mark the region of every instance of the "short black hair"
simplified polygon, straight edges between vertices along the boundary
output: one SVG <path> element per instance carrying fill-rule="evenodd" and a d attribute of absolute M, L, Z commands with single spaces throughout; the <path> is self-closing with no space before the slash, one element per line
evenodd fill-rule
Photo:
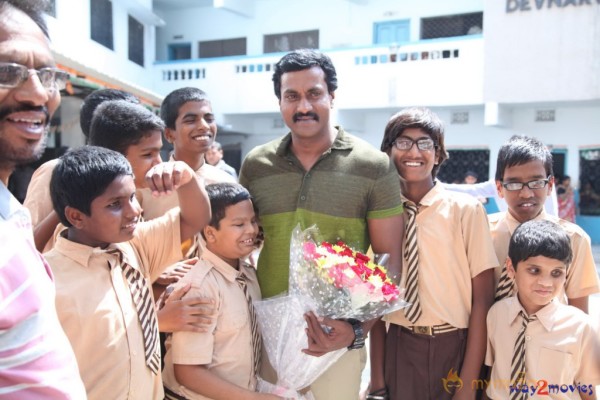
<path fill-rule="evenodd" d="M 65 216 L 65 207 L 70 206 L 82 212 L 87 215 L 91 215 L 91 204 L 93 200 L 104 193 L 110 184 L 118 177 L 128 175 L 133 176 L 130 164 L 122 154 L 112 150 L 95 146 L 84 146 L 69 151 L 59 158 L 58 162 L 53 171 L 50 186 L 51 200 L 62 224 L 68 227 L 72 226 Z"/>
<path fill-rule="evenodd" d="M 253 200 L 248 190 L 241 185 L 237 183 L 222 182 L 207 185 L 206 188 L 211 207 L 211 218 L 209 225 L 219 230 L 219 223 L 225 216 L 226 208 L 246 200 Z"/>
<path fill-rule="evenodd" d="M 438 155 L 438 164 L 433 166 L 432 173 L 432 177 L 435 178 L 440 167 L 449 156 L 445 148 L 444 137 L 444 125 L 440 118 L 428 108 L 420 107 L 411 107 L 402 110 L 391 117 L 386 126 L 384 132 L 384 136 L 380 147 L 381 151 L 385 152 L 389 155 L 394 142 L 405 130 L 411 128 L 420 129 L 429 135 L 434 142 L 436 147 L 436 152 Z"/>
<path fill-rule="evenodd" d="M 284 56 L 275 64 L 274 73 L 272 79 L 274 83 L 274 90 L 278 99 L 281 100 L 281 78 L 284 73 L 300 71 L 315 67 L 319 67 L 325 72 L 325 80 L 330 94 L 334 92 L 338 86 L 336 70 L 330 58 L 325 54 L 315 50 L 309 49 L 300 49 L 289 53 Z"/>
<path fill-rule="evenodd" d="M 94 113 L 100 104 L 107 101 L 116 100 L 124 100 L 134 104 L 140 104 L 139 99 L 131 93 L 116 89 L 101 89 L 93 92 L 86 96 L 80 110 L 80 126 L 85 137 L 89 138 L 90 134 L 90 130 Z"/>
<path fill-rule="evenodd" d="M 546 172 L 546 176 L 553 176 L 553 160 L 552 155 L 548 148 L 539 140 L 535 138 L 526 136 L 514 135 L 500 148 L 497 159 L 497 163 L 495 175 L 495 181 L 503 181 L 504 173 L 506 168 L 525 164 L 534 161 L 542 161 Z"/>
<path fill-rule="evenodd" d="M 19 10 L 24 13 L 35 22 L 46 37 L 49 38 L 49 32 L 44 17 L 44 13 L 48 11 L 49 7 L 49 4 L 47 0 L 0 0 L 0 12 L 4 11 L 9 6 Z"/>
<path fill-rule="evenodd" d="M 161 105 L 160 115 L 166 126 L 171 129 L 175 129 L 175 125 L 179 112 L 179 110 L 185 103 L 193 101 L 200 102 L 210 102 L 206 93 L 202 89 L 191 87 L 184 87 L 173 91 L 166 96 Z"/>
<path fill-rule="evenodd" d="M 556 223 L 546 220 L 530 220 L 519 225 L 514 232 L 510 241 L 508 255 L 516 271 L 517 264 L 532 257 L 542 256 L 560 261 L 567 265 L 572 261 L 572 252 L 571 243 L 568 235 L 565 230 Z"/>
<path fill-rule="evenodd" d="M 165 127 L 163 121 L 155 114 L 141 105 L 132 103 L 124 100 L 113 100 L 111 101 L 106 101 L 99 105 L 94 114 L 91 125 L 89 141 L 90 145 L 99 146 L 114 150 L 124 155 L 127 155 L 127 151 L 130 146 L 138 143 L 143 138 L 156 131 L 163 133 Z"/>

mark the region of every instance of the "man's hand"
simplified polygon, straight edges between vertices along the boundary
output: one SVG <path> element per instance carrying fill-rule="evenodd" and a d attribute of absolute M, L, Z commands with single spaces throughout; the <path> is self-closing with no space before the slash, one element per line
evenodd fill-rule
<path fill-rule="evenodd" d="M 182 299 L 185 294 L 190 290 L 192 284 L 188 284 L 176 290 L 169 294 L 168 291 L 165 291 L 166 296 L 163 302 L 163 306 L 157 311 L 160 332 L 176 332 L 180 331 L 201 332 L 207 332 L 207 326 L 213 322 L 212 317 L 214 313 L 214 302 L 212 299 L 200 298 L 190 298 Z"/>
<path fill-rule="evenodd" d="M 157 197 L 161 195 L 169 194 L 186 184 L 195 178 L 195 173 L 187 164 L 181 161 L 176 161 L 172 162 L 165 162 L 155 165 L 147 172 L 145 177 L 148 187 L 152 192 L 153 196 Z"/>
<path fill-rule="evenodd" d="M 308 339 L 308 348 L 301 350 L 306 354 L 318 357 L 335 350 L 342 349 L 351 345 L 355 338 L 354 331 L 350 323 L 344 321 L 331 319 L 326 317 L 322 317 L 318 318 L 312 311 L 304 315 L 307 325 L 306 331 Z M 325 332 L 321 327 L 322 324 L 329 328 L 329 333 Z"/>

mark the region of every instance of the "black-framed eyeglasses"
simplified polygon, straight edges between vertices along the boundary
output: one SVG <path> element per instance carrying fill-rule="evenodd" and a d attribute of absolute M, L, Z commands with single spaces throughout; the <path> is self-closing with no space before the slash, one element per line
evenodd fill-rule
<path fill-rule="evenodd" d="M 534 180 L 527 182 L 503 182 L 502 185 L 506 190 L 511 191 L 518 191 L 522 190 L 525 185 L 530 189 L 534 190 L 543 189 L 549 182 L 550 176 L 546 179 L 542 179 Z"/>
<path fill-rule="evenodd" d="M 56 91 L 64 89 L 69 78 L 69 74 L 68 73 L 56 68 L 42 68 L 38 70 L 34 69 L 30 69 L 22 65 L 13 63 L 4 63 L 0 62 L 0 88 L 16 88 L 28 80 L 31 74 L 36 74 L 40 82 L 45 89 L 50 92 Z"/>
<path fill-rule="evenodd" d="M 420 151 L 430 151 L 437 147 L 435 143 L 432 138 L 422 138 L 417 140 L 413 140 L 409 138 L 405 137 L 401 137 L 397 139 L 392 143 L 398 150 L 406 151 L 410 150 L 415 143 Z"/>

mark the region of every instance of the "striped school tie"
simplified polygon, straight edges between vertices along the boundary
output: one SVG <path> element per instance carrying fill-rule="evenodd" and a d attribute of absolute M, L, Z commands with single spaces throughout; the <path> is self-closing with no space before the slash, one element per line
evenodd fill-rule
<path fill-rule="evenodd" d="M 499 282 L 497 288 L 496 287 L 495 300 L 496 302 L 510 296 L 514 294 L 513 288 L 514 280 L 508 276 L 507 263 L 505 260 L 502 270 Z"/>
<path fill-rule="evenodd" d="M 418 254 L 417 237 L 416 233 L 417 229 L 416 220 L 417 208 L 415 203 L 408 201 L 403 204 L 408 215 L 408 220 L 406 226 L 406 236 L 404 256 L 407 263 L 406 296 L 405 300 L 411 304 L 404 309 L 405 316 L 414 325 L 422 314 L 418 293 L 418 267 L 419 259 Z"/>
<path fill-rule="evenodd" d="M 248 306 L 252 339 L 253 355 L 253 367 L 255 376 L 258 376 L 261 358 L 261 350 L 262 344 L 260 334 L 258 328 L 258 324 L 255 311 L 247 285 L 246 277 L 242 272 L 235 278 L 240 287 L 243 290 Z"/>
<path fill-rule="evenodd" d="M 145 358 L 147 366 L 154 374 L 158 374 L 160 370 L 160 356 L 159 333 L 153 298 L 149 288 L 150 286 L 143 274 L 124 261 L 123 254 L 120 249 L 111 249 L 108 253 L 118 255 L 118 264 L 121 268 L 128 285 L 137 313 L 144 340 Z M 109 261 L 109 268 L 111 267 Z"/>
<path fill-rule="evenodd" d="M 519 332 L 515 343 L 511 365 L 511 385 L 514 390 L 511 394 L 510 400 L 526 400 L 528 397 L 528 391 L 523 392 L 519 389 L 526 385 L 526 367 L 525 363 L 526 347 L 526 332 L 528 324 L 538 318 L 534 315 L 530 318 L 521 310 L 519 314 L 522 319 L 522 326 Z"/>

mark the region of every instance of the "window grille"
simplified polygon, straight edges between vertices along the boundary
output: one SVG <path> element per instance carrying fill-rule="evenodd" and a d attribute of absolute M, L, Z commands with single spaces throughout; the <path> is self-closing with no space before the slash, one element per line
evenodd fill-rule
<path fill-rule="evenodd" d="M 483 12 L 470 13 L 424 18 L 421 21 L 421 39 L 427 39 L 451 37 L 464 36 L 474 34 L 481 34 L 483 31 Z"/>

